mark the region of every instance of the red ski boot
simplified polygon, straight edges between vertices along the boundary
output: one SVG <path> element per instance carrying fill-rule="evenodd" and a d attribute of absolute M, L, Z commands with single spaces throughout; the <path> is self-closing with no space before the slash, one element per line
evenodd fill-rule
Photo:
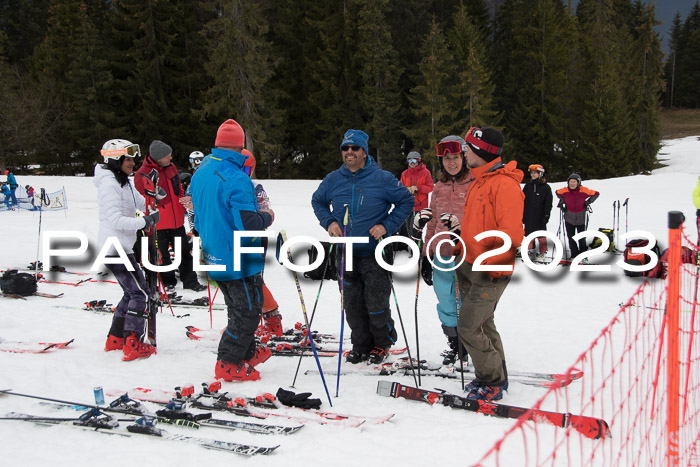
<path fill-rule="evenodd" d="M 122 350 L 124 346 L 124 338 L 115 336 L 110 334 L 108 335 L 104 350 L 107 352 L 117 350 Z"/>
<path fill-rule="evenodd" d="M 244 361 L 237 364 L 220 361 L 217 360 L 215 370 L 215 379 L 222 379 L 227 382 L 238 381 L 255 381 L 260 379 L 260 373 L 254 368 Z"/>
<path fill-rule="evenodd" d="M 140 341 L 135 332 L 133 332 L 126 337 L 123 349 L 124 354 L 123 361 L 131 361 L 140 358 L 145 358 L 156 353 L 156 348 L 149 344 Z"/>

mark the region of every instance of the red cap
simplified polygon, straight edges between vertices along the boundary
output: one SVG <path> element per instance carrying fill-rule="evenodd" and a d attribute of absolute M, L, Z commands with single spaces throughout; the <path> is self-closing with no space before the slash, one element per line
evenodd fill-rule
<path fill-rule="evenodd" d="M 217 132 L 215 143 L 215 147 L 240 148 L 245 147 L 245 133 L 239 124 L 234 119 L 229 119 L 222 123 Z"/>
<path fill-rule="evenodd" d="M 253 154 L 249 150 L 245 149 L 241 150 L 241 154 L 248 156 L 244 164 L 244 168 L 249 167 L 248 175 L 252 174 L 255 169 L 256 165 L 256 160 Z"/>
<path fill-rule="evenodd" d="M 9 170 L 5 170 L 4 173 L 4 175 L 8 175 L 9 174 Z"/>

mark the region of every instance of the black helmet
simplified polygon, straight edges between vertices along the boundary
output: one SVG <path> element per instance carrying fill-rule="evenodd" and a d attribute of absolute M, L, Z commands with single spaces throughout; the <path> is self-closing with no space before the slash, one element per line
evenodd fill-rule
<path fill-rule="evenodd" d="M 567 183 L 568 185 L 569 180 L 573 179 L 577 180 L 578 184 L 578 186 L 581 186 L 582 182 L 581 176 L 580 175 L 576 173 L 572 173 L 567 179 Z"/>

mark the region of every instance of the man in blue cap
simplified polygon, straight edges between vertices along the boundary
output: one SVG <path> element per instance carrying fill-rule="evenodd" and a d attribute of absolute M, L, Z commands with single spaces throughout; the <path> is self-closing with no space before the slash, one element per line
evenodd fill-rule
<path fill-rule="evenodd" d="M 395 343 L 397 336 L 390 310 L 391 276 L 377 262 L 374 255 L 375 248 L 382 237 L 393 235 L 413 210 L 414 200 L 408 189 L 392 174 L 379 168 L 374 160 L 368 153 L 368 135 L 360 130 L 349 129 L 345 134 L 340 147 L 344 165 L 326 176 L 312 197 L 312 204 L 315 214 L 323 228 L 327 230 L 330 236 L 369 237 L 369 242 L 353 245 L 352 252 L 353 269 L 344 271 L 341 286 L 348 325 L 351 329 L 352 348 L 347 357 L 347 362 L 356 363 L 367 360 L 370 364 L 378 364 L 386 358 L 389 348 Z M 344 233 L 343 224 L 347 212 L 347 223 Z"/>

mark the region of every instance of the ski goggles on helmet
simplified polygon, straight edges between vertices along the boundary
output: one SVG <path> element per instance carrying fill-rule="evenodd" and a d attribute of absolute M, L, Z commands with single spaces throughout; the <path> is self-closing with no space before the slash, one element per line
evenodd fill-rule
<path fill-rule="evenodd" d="M 189 160 L 190 164 L 194 166 L 197 166 L 202 162 L 203 158 L 201 157 L 190 157 Z"/>
<path fill-rule="evenodd" d="M 106 159 L 118 159 L 123 156 L 134 158 L 136 157 L 140 157 L 140 148 L 138 144 L 133 144 L 123 148 L 107 150 L 101 150 L 100 152 L 102 156 Z"/>
<path fill-rule="evenodd" d="M 409 159 L 407 159 L 407 161 L 409 164 L 414 163 L 418 163 L 419 161 L 419 159 L 413 158 Z"/>
<path fill-rule="evenodd" d="M 537 172 L 544 173 L 545 171 L 543 166 L 538 164 L 533 164 L 528 167 L 528 172 Z"/>
<path fill-rule="evenodd" d="M 436 145 L 436 155 L 439 157 L 445 156 L 447 153 L 454 154 L 459 154 L 462 152 L 466 151 L 466 146 L 458 141 L 444 141 L 446 142 L 441 142 Z"/>
<path fill-rule="evenodd" d="M 481 129 L 477 127 L 471 127 L 468 132 L 464 139 L 465 139 L 466 143 L 477 148 L 492 154 L 499 156 L 502 152 L 503 148 L 496 146 L 490 144 L 478 138 L 476 134 L 481 135 Z"/>

